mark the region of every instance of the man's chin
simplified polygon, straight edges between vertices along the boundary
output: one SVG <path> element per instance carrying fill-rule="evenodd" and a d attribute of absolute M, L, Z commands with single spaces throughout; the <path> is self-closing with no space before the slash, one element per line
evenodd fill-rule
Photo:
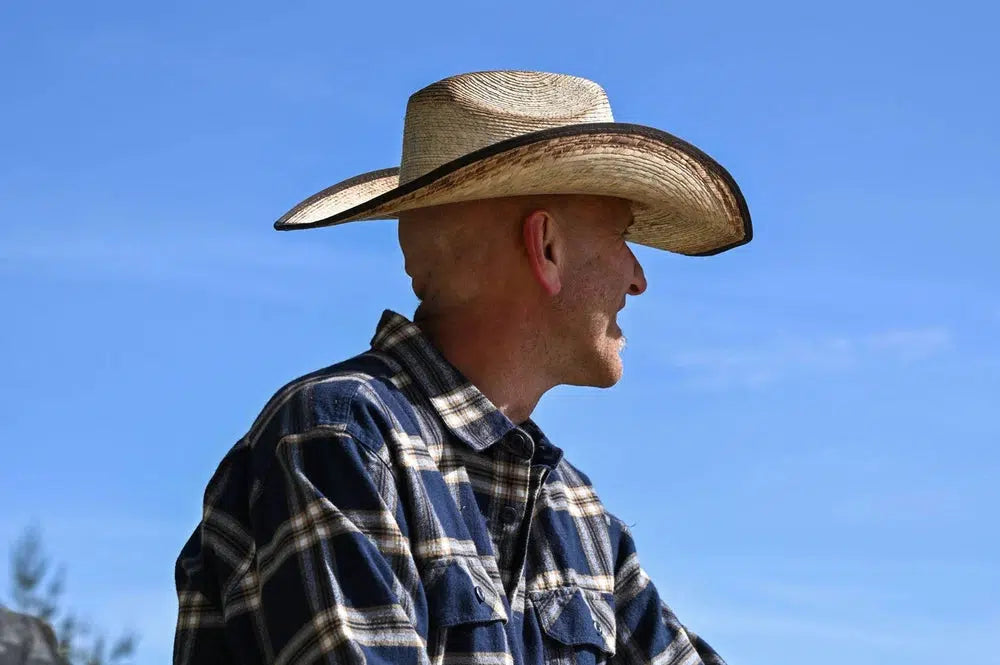
<path fill-rule="evenodd" d="M 603 340 L 602 344 L 592 347 L 586 357 L 578 356 L 570 378 L 564 381 L 564 385 L 570 385 L 603 388 L 608 388 L 617 384 L 623 376 L 623 364 L 621 353 L 625 345 L 625 337 L 619 332 L 617 335 L 611 334 Z"/>
<path fill-rule="evenodd" d="M 610 388 L 616 385 L 620 381 L 621 377 L 621 372 L 615 374 L 610 374 L 602 381 L 596 382 L 591 386 L 598 388 Z"/>
<path fill-rule="evenodd" d="M 618 352 L 614 352 L 602 358 L 601 362 L 595 365 L 594 369 L 583 385 L 599 388 L 609 388 L 617 384 L 623 376 L 623 364 Z"/>

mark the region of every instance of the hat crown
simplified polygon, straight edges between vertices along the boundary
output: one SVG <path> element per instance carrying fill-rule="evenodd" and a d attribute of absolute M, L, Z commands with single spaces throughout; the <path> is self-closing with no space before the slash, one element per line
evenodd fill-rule
<path fill-rule="evenodd" d="M 614 121 L 607 95 L 601 86 L 590 80 L 569 75 L 523 71 L 490 71 L 463 74 L 438 81 L 413 94 L 408 102 L 404 126 L 403 149 L 399 177 L 403 185 L 449 162 L 492 144 L 533 132 L 567 125 Z"/>

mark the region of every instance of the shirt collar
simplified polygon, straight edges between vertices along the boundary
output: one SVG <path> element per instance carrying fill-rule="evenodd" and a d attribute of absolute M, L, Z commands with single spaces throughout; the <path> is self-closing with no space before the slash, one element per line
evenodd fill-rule
<path fill-rule="evenodd" d="M 371 343 L 373 350 L 385 353 L 401 364 L 424 393 L 448 429 L 459 439 L 478 452 L 482 451 L 507 435 L 516 426 L 490 400 L 451 364 L 412 321 L 391 310 L 384 310 Z"/>

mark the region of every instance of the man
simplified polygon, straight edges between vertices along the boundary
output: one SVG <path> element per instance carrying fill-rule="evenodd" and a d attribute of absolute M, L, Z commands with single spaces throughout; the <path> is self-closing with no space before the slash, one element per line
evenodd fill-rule
<path fill-rule="evenodd" d="M 571 465 L 530 417 L 541 395 L 558 384 L 613 386 L 621 377 L 623 334 L 615 319 L 627 299 L 646 290 L 645 276 L 625 240 L 687 254 L 712 254 L 750 241 L 750 218 L 741 193 L 726 171 L 698 149 L 657 129 L 614 123 L 605 93 L 597 84 L 577 77 L 529 72 L 479 72 L 444 79 L 412 95 L 407 108 L 401 166 L 351 178 L 305 200 L 275 223 L 281 230 L 398 216 L 400 243 L 419 306 L 412 320 L 387 310 L 376 328 L 370 351 L 292 382 L 273 396 L 247 434 L 223 460 L 206 491 L 204 518 L 177 560 L 179 607 L 174 663 L 652 663 L 722 663 L 717 653 L 677 621 L 639 565 L 631 536 L 623 523 L 605 510 L 584 474 Z"/>

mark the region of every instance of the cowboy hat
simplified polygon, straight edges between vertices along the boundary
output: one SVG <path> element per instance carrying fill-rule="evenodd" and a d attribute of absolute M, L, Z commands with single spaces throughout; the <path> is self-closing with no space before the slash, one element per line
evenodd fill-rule
<path fill-rule="evenodd" d="M 440 80 L 411 95 L 406 108 L 401 166 L 357 175 L 310 196 L 281 217 L 274 225 L 277 230 L 303 229 L 366 220 L 396 218 L 401 211 L 463 201 L 521 195 L 558 194 L 586 194 L 616 197 L 631 201 L 635 220 L 626 238 L 631 242 L 688 255 L 711 255 L 747 243 L 753 237 L 748 207 L 735 181 L 723 167 L 698 148 L 664 131 L 641 125 L 614 122 L 608 98 L 602 87 L 590 80 L 567 75 L 524 71 L 492 71 L 463 74 Z"/>

